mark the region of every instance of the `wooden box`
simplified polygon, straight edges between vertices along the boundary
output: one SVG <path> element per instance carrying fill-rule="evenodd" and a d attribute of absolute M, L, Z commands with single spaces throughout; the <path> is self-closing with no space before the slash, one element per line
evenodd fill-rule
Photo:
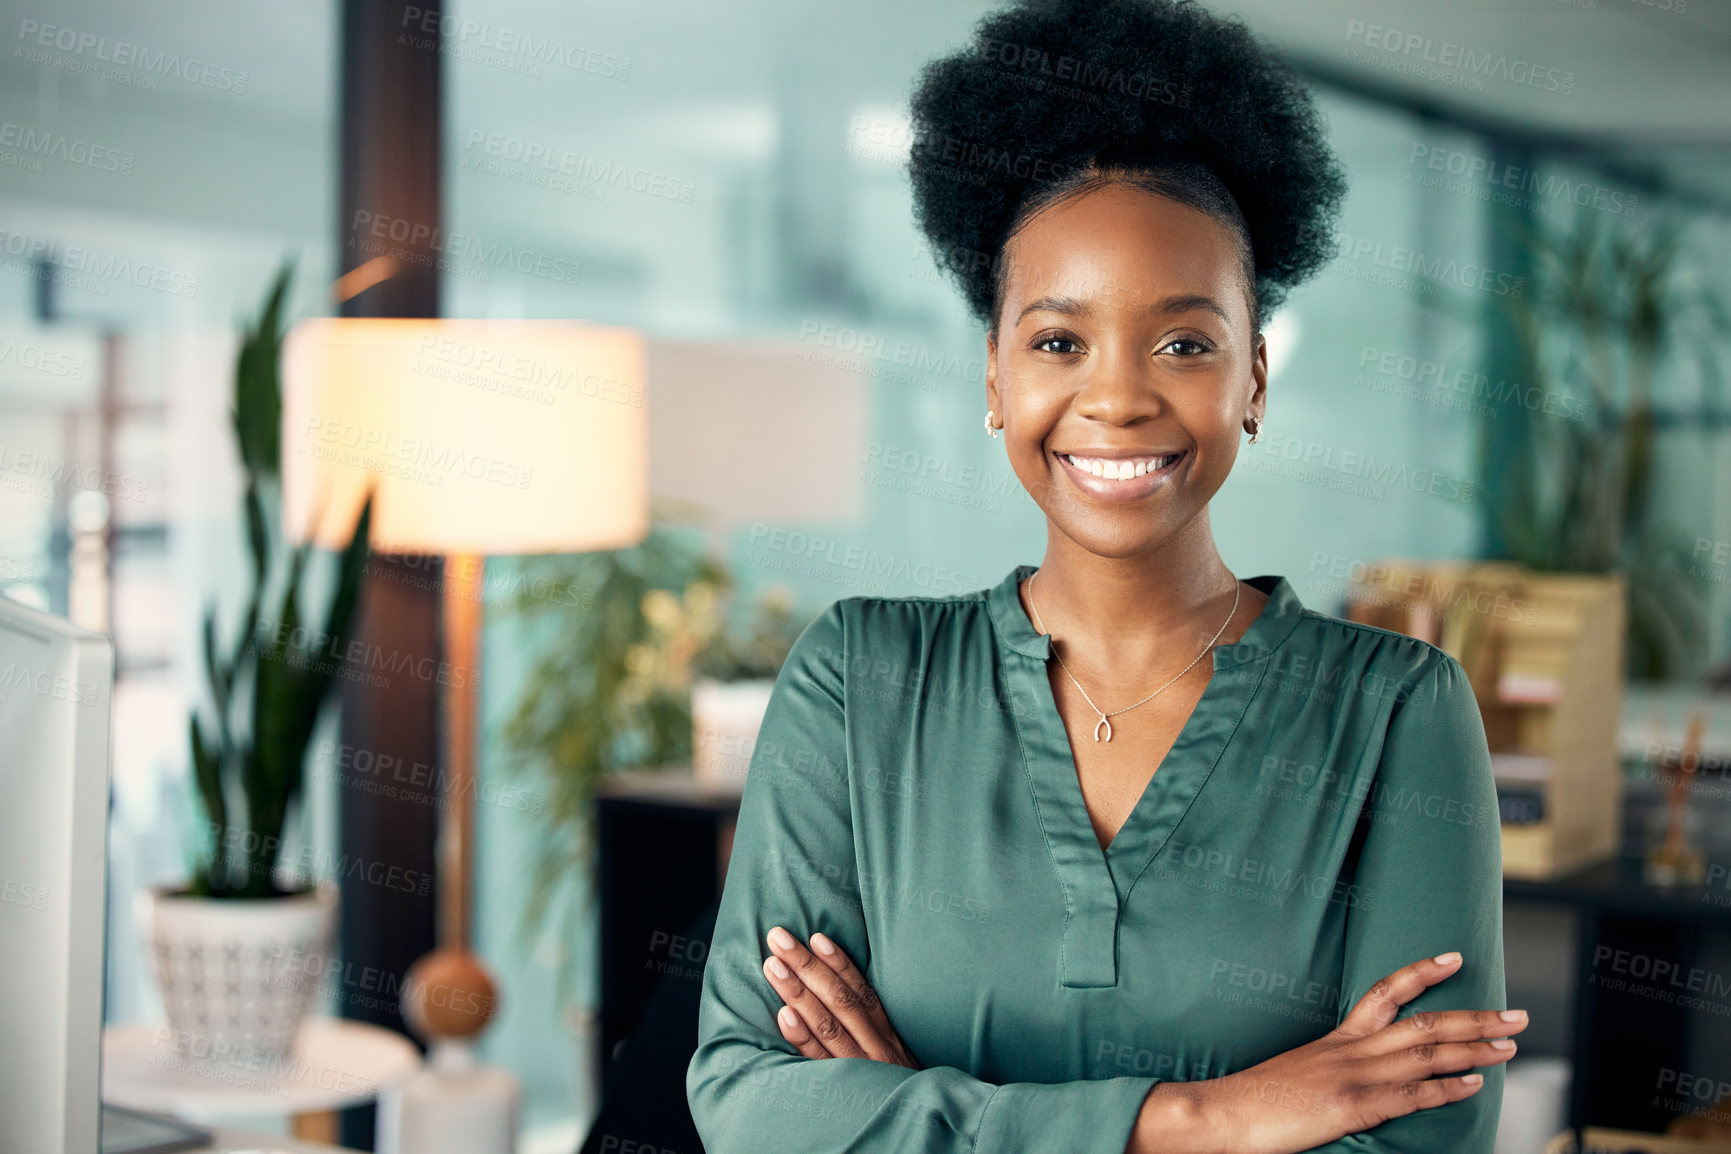
<path fill-rule="evenodd" d="M 1494 562 L 1421 562 L 1394 560 L 1368 565 L 1349 586 L 1346 615 L 1353 620 L 1406 633 L 1436 644 L 1459 660 L 1471 680 L 1484 723 L 1503 809 L 1503 860 L 1505 876 L 1542 879 L 1563 875 L 1615 855 L 1619 849 L 1621 784 L 1617 737 L 1620 718 L 1625 620 L 1624 584 L 1621 575 L 1539 573 L 1514 564 Z"/>

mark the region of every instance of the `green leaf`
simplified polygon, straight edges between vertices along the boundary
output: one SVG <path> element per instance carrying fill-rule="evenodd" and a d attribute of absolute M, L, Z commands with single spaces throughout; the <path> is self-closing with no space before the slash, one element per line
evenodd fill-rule
<path fill-rule="evenodd" d="M 349 540 L 340 556 L 337 586 L 327 613 L 325 631 L 339 651 L 348 639 L 370 552 L 369 539 L 374 494 L 369 491 Z"/>
<path fill-rule="evenodd" d="M 202 637 L 206 673 L 215 703 L 218 734 L 222 749 L 226 750 L 230 746 L 229 716 L 231 701 L 230 667 L 224 668 L 217 655 L 216 624 L 216 611 L 214 606 L 207 608 L 203 621 Z"/>
<path fill-rule="evenodd" d="M 222 751 L 213 754 L 206 745 L 198 718 L 195 714 L 189 720 L 189 733 L 194 780 L 214 836 L 209 871 L 213 878 L 225 878 L 227 868 L 226 857 L 228 822 L 227 806 L 222 783 Z"/>
<path fill-rule="evenodd" d="M 244 333 L 236 363 L 233 421 L 240 457 L 248 472 L 274 478 L 280 473 L 280 428 L 282 404 L 280 371 L 283 307 L 293 271 L 292 259 L 283 263 L 268 293 L 266 302 L 257 320 Z"/>
<path fill-rule="evenodd" d="M 249 471 L 245 494 L 245 505 L 249 550 L 252 562 L 255 588 L 262 587 L 268 578 L 271 557 L 270 548 L 270 531 L 263 506 L 258 475 Z"/>

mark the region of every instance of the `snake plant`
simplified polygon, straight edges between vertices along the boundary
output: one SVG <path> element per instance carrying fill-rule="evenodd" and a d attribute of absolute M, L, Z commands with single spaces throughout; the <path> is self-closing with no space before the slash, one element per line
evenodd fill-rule
<path fill-rule="evenodd" d="M 208 607 L 203 620 L 203 656 L 210 701 L 189 718 L 191 758 L 197 793 L 208 821 L 208 838 L 185 892 L 216 898 L 282 898 L 303 891 L 280 883 L 275 871 L 289 814 L 301 797 L 306 756 L 316 722 L 341 662 L 333 656 L 345 648 L 365 566 L 372 499 L 364 505 L 350 540 L 338 558 L 334 591 L 324 609 L 322 629 L 304 628 L 301 604 L 311 544 L 287 548 L 280 539 L 282 406 L 280 366 L 284 304 L 293 264 L 285 262 L 272 283 L 258 317 L 243 331 L 234 378 L 232 424 L 245 479 L 244 511 L 251 565 L 251 591 L 235 638 L 225 647 L 219 640 L 215 605 Z"/>

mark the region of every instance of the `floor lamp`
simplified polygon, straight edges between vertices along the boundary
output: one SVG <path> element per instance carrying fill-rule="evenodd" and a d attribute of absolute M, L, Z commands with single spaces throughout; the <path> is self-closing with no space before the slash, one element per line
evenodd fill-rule
<path fill-rule="evenodd" d="M 375 494 L 370 543 L 374 551 L 443 555 L 444 769 L 439 845 L 438 949 L 412 968 L 406 989 L 459 991 L 476 997 L 423 998 L 404 1012 L 420 1032 L 435 1038 L 467 1038 L 483 1027 L 493 1011 L 493 984 L 471 950 L 477 690 L 485 556 L 623 549 L 644 540 L 649 529 L 647 388 L 644 339 L 633 330 L 572 322 L 333 318 L 304 321 L 289 331 L 283 353 L 283 468 L 285 533 L 292 539 L 338 548 L 351 532 L 366 492 Z"/>

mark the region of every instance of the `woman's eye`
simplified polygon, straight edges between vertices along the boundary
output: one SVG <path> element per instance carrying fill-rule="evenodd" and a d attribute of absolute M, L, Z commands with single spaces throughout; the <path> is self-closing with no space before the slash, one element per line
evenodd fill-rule
<path fill-rule="evenodd" d="M 1163 349 L 1174 352 L 1181 356 L 1194 356 L 1207 351 L 1207 347 L 1201 342 L 1187 338 L 1178 338 L 1168 343 Z"/>
<path fill-rule="evenodd" d="M 1069 338 L 1059 336 L 1045 337 L 1036 342 L 1035 348 L 1040 351 L 1044 351 L 1062 355 L 1077 352 L 1075 342 Z M 1050 347 L 1052 346 L 1065 346 L 1063 347 Z"/>

